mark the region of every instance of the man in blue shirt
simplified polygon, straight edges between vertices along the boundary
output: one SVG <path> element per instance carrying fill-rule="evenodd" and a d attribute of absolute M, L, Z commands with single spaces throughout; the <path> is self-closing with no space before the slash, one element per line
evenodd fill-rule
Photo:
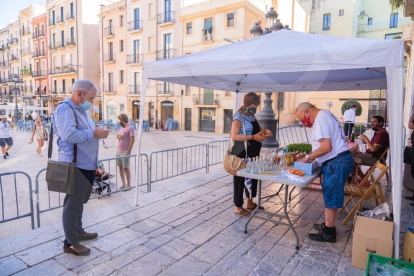
<path fill-rule="evenodd" d="M 82 227 L 82 222 L 83 204 L 87 203 L 92 191 L 92 187 L 95 176 L 95 171 L 98 167 L 97 163 L 99 146 L 99 139 L 103 139 L 107 138 L 109 131 L 101 129 L 95 129 L 94 123 L 87 112 L 92 106 L 93 101 L 99 92 L 95 85 L 90 80 L 77 80 L 72 87 L 72 96 L 65 99 L 56 109 L 52 118 L 53 127 L 57 137 L 58 153 L 58 160 L 62 162 L 72 162 L 74 159 L 74 144 L 77 144 L 76 172 L 76 185 L 73 195 L 66 194 L 63 205 L 62 221 L 65 234 L 65 239 L 63 248 L 64 252 L 80 256 L 89 255 L 91 250 L 78 242 L 97 238 L 98 233 L 86 233 Z M 76 123 L 75 114 L 77 119 L 77 125 Z"/>

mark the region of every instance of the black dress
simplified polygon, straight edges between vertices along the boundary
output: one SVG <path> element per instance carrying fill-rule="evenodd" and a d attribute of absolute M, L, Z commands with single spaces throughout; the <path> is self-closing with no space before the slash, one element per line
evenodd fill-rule
<path fill-rule="evenodd" d="M 243 190 L 245 190 L 246 197 L 250 197 L 249 193 L 247 189 L 244 185 L 245 178 L 243 177 L 234 176 L 234 204 L 238 207 L 242 207 L 243 203 Z M 254 140 L 247 140 L 247 156 L 250 158 L 256 157 L 260 155 L 261 143 Z M 242 141 L 235 141 L 232 150 L 231 154 L 243 158 L 246 156 L 244 142 Z M 252 135 L 256 134 L 260 132 L 260 127 L 256 119 L 251 123 L 253 127 Z M 257 180 L 252 178 L 252 197 L 256 197 L 257 187 Z"/>

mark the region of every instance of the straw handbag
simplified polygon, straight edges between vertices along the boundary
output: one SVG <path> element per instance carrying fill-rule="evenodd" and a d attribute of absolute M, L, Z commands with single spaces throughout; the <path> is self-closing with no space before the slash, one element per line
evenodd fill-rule
<path fill-rule="evenodd" d="M 238 176 L 237 175 L 237 171 L 246 168 L 246 163 L 245 159 L 239 157 L 231 154 L 232 149 L 234 145 L 234 141 L 230 136 L 229 146 L 225 153 L 223 164 L 225 171 L 232 175 Z M 244 119 L 242 116 L 242 122 L 244 135 L 246 135 L 245 125 L 244 123 Z M 247 141 L 244 141 L 246 156 L 247 158 Z"/>

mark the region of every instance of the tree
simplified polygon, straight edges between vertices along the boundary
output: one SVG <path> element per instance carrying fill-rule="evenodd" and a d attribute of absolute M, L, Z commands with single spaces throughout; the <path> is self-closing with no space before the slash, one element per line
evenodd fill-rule
<path fill-rule="evenodd" d="M 362 113 L 362 108 L 361 104 L 357 101 L 353 99 L 350 99 L 343 103 L 341 110 L 342 114 L 343 115 L 346 110 L 350 109 L 352 105 L 356 105 L 357 106 L 356 111 L 356 116 L 360 116 Z"/>
<path fill-rule="evenodd" d="M 404 0 L 390 0 L 392 9 L 393 10 L 397 9 L 404 6 Z"/>

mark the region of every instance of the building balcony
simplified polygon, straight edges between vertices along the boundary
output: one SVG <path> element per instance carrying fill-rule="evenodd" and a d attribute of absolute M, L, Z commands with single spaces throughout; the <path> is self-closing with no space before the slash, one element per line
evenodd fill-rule
<path fill-rule="evenodd" d="M 76 19 L 75 18 L 75 16 L 73 12 L 70 12 L 66 13 L 66 20 L 69 21 Z"/>
<path fill-rule="evenodd" d="M 61 24 L 64 23 L 64 17 L 62 17 L 58 15 L 57 17 L 56 15 L 56 22 L 57 24 Z"/>
<path fill-rule="evenodd" d="M 157 60 L 173 58 L 175 55 L 175 49 L 168 49 L 164 50 L 160 50 L 156 52 L 156 58 Z"/>
<path fill-rule="evenodd" d="M 396 28 L 402 28 L 403 25 L 411 22 L 411 18 L 403 18 L 405 19 L 400 19 L 396 21 L 392 22 L 389 21 L 391 20 L 375 22 L 375 19 L 369 26 L 367 23 L 361 24 L 358 25 L 358 33 L 371 32 L 384 30 Z"/>
<path fill-rule="evenodd" d="M 42 78 L 47 76 L 46 73 L 46 71 L 44 70 L 36 70 L 38 71 L 33 71 L 32 74 L 33 78 Z"/>
<path fill-rule="evenodd" d="M 139 95 L 140 93 L 141 86 L 139 85 L 129 85 L 129 91 L 128 89 L 129 94 Z"/>
<path fill-rule="evenodd" d="M 128 22 L 128 31 L 131 32 L 137 32 L 142 31 L 142 20 L 136 20 L 134 21 Z"/>
<path fill-rule="evenodd" d="M 157 23 L 158 25 L 171 24 L 175 23 L 175 12 L 171 11 L 163 13 L 161 13 L 157 14 Z"/>
<path fill-rule="evenodd" d="M 203 31 L 202 40 L 204 42 L 212 42 L 213 40 L 213 36 L 212 32 L 207 31 Z"/>
<path fill-rule="evenodd" d="M 49 23 L 49 27 L 55 27 L 56 25 L 56 20 L 54 18 L 50 18 Z"/>
<path fill-rule="evenodd" d="M 194 105 L 213 106 L 218 106 L 219 104 L 219 95 L 217 94 L 216 93 L 215 98 L 213 94 L 206 94 L 202 95 L 193 95 L 193 103 Z"/>
<path fill-rule="evenodd" d="M 116 62 L 115 58 L 115 54 L 113 53 L 106 53 L 105 56 L 105 63 L 109 64 L 110 63 L 114 63 Z"/>
<path fill-rule="evenodd" d="M 60 41 L 56 42 L 56 47 L 57 49 L 61 48 L 65 48 L 66 47 L 64 41 Z"/>
<path fill-rule="evenodd" d="M 116 92 L 116 85 L 112 84 L 108 85 L 105 85 L 104 89 L 104 93 L 107 94 L 115 94 Z"/>
<path fill-rule="evenodd" d="M 33 57 L 38 58 L 38 57 L 42 57 L 46 56 L 45 51 L 44 49 L 38 49 L 33 52 Z"/>
<path fill-rule="evenodd" d="M 18 62 L 20 59 L 18 55 L 12 55 L 11 58 L 11 62 Z"/>
<path fill-rule="evenodd" d="M 49 50 L 52 51 L 57 50 L 57 45 L 52 43 L 50 44 L 49 45 Z"/>
<path fill-rule="evenodd" d="M 19 42 L 18 38 L 13 38 L 12 40 L 12 44 L 18 44 Z"/>
<path fill-rule="evenodd" d="M 26 28 L 20 30 L 20 36 L 24 36 L 30 34 L 31 32 L 31 31 L 30 27 L 26 27 Z"/>
<path fill-rule="evenodd" d="M 63 66 L 62 68 L 60 67 L 55 67 L 55 68 L 50 70 L 49 74 L 51 75 L 64 74 L 76 74 L 76 70 L 74 66 Z"/>
<path fill-rule="evenodd" d="M 26 85 L 28 86 L 23 86 L 21 89 L 22 92 L 25 93 L 33 93 L 33 86 L 31 85 Z"/>
<path fill-rule="evenodd" d="M 22 69 L 21 68 L 20 73 L 22 77 L 32 76 L 32 71 L 30 69 L 26 68 Z"/>
<path fill-rule="evenodd" d="M 115 36 L 114 31 L 114 27 L 112 26 L 113 27 L 108 27 L 104 29 L 104 34 L 106 38 L 111 38 Z"/>
<path fill-rule="evenodd" d="M 32 55 L 32 51 L 31 48 L 22 48 L 21 51 L 21 56 L 30 55 Z"/>
<path fill-rule="evenodd" d="M 127 64 L 136 64 L 138 65 L 143 63 L 143 54 L 134 54 L 132 55 L 127 55 Z"/>
<path fill-rule="evenodd" d="M 7 77 L 1 78 L 0 76 L 0 84 L 7 84 L 9 79 L 8 77 L 6 78 Z"/>
<path fill-rule="evenodd" d="M 66 46 L 71 47 L 76 46 L 76 43 L 75 38 L 69 38 L 67 39 L 66 40 Z"/>
<path fill-rule="evenodd" d="M 67 95 L 66 94 L 71 92 L 71 87 L 66 86 L 66 88 L 64 85 L 63 87 L 59 87 L 57 90 L 57 94 L 63 95 Z"/>
<path fill-rule="evenodd" d="M 45 36 L 44 32 L 34 32 L 32 36 L 33 39 L 37 39 Z"/>
<path fill-rule="evenodd" d="M 160 82 L 162 83 L 158 83 L 157 88 L 157 94 L 162 95 L 173 95 L 174 93 L 173 89 L 173 85 L 172 83 L 164 82 Z"/>
<path fill-rule="evenodd" d="M 0 68 L 4 68 L 9 67 L 9 63 L 10 62 L 6 61 L 2 60 L 4 61 L 0 61 Z"/>

